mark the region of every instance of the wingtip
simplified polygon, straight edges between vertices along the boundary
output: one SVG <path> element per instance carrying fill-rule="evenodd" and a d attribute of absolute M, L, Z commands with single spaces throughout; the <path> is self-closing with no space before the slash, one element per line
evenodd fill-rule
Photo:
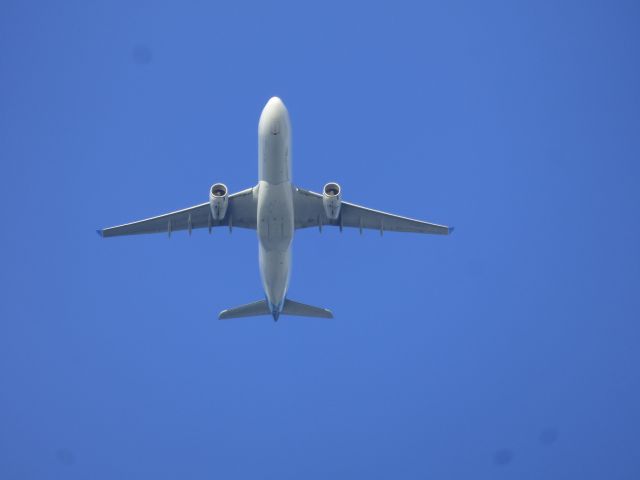
<path fill-rule="evenodd" d="M 97 232 L 96 233 L 102 238 L 103 236 L 103 231 L 99 229 L 95 231 Z"/>

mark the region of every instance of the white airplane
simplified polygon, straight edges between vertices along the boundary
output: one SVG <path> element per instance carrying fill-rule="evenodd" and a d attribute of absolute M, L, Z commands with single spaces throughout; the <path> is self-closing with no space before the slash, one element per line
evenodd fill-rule
<path fill-rule="evenodd" d="M 281 315 L 334 318 L 330 310 L 296 302 L 286 297 L 290 277 L 291 249 L 294 231 L 301 228 L 316 227 L 321 231 L 324 226 L 348 227 L 378 230 L 381 234 L 385 231 L 411 232 L 444 235 L 450 234 L 454 228 L 390 214 L 341 201 L 341 186 L 334 182 L 326 183 L 321 194 L 299 188 L 291 183 L 291 126 L 288 111 L 279 97 L 272 97 L 265 106 L 260 117 L 258 129 L 259 148 L 258 153 L 259 183 L 255 186 L 228 196 L 227 186 L 216 182 L 209 191 L 209 201 L 189 208 L 134 222 L 99 230 L 98 234 L 104 237 L 152 233 L 165 233 L 170 236 L 173 231 L 206 228 L 211 232 L 212 228 L 223 226 L 244 228 L 257 230 L 259 245 L 259 264 L 265 299 L 222 311 L 219 315 L 219 319 L 227 319 L 263 315 L 271 315 L 276 322 Z"/>

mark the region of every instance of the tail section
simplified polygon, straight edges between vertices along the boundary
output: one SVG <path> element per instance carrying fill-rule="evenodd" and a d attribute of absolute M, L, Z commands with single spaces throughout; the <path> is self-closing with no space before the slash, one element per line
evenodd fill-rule
<path fill-rule="evenodd" d="M 219 315 L 220 320 L 265 315 L 271 315 L 276 321 L 281 313 L 283 315 L 322 318 L 333 318 L 333 314 L 330 310 L 301 303 L 286 299 L 280 311 L 276 308 L 271 309 L 267 301 L 262 300 L 222 311 Z"/>

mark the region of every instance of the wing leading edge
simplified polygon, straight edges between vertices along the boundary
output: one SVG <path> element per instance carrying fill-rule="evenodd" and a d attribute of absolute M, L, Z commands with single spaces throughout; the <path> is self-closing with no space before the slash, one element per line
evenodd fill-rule
<path fill-rule="evenodd" d="M 254 188 L 250 188 L 229 196 L 229 203 L 225 217 L 221 220 L 213 220 L 209 202 L 191 207 L 142 220 L 103 229 L 97 231 L 99 235 L 105 237 L 157 233 L 165 233 L 169 235 L 174 231 L 187 230 L 190 234 L 192 229 L 208 228 L 211 232 L 211 228 L 222 226 L 256 229 L 257 203 L 254 193 Z"/>
<path fill-rule="evenodd" d="M 325 225 L 337 226 L 341 228 L 346 227 L 377 230 L 381 232 L 386 231 L 408 232 L 443 235 L 448 235 L 453 231 L 453 227 L 435 224 L 396 215 L 368 208 L 347 202 L 341 201 L 340 216 L 335 220 L 331 220 L 326 216 L 320 194 L 296 187 L 294 208 L 295 212 L 295 225 L 296 229 L 302 228 L 317 227 L 321 228 Z"/>

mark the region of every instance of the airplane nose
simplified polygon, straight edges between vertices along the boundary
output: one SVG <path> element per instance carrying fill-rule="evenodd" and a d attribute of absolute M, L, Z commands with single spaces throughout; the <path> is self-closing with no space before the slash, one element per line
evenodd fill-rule
<path fill-rule="evenodd" d="M 272 120 L 282 120 L 285 115 L 287 111 L 285 106 L 281 99 L 277 97 L 272 97 L 267 103 L 265 107 L 265 112 L 269 112 L 268 113 Z"/>
<path fill-rule="evenodd" d="M 282 100 L 278 97 L 271 97 L 264 107 L 260 121 L 261 130 L 272 135 L 276 135 L 280 134 L 288 123 L 288 112 Z"/>
<path fill-rule="evenodd" d="M 268 100 L 267 105 L 276 106 L 284 106 L 284 104 L 280 98 L 276 96 L 273 96 Z"/>

